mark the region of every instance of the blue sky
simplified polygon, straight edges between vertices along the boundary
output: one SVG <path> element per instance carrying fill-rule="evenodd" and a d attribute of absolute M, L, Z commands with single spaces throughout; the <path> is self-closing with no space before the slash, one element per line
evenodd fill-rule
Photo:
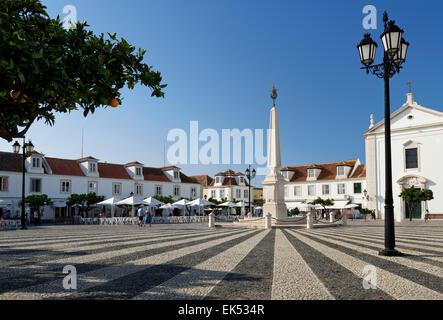
<path fill-rule="evenodd" d="M 366 31 L 362 28 L 363 6 L 370 4 L 378 9 L 378 30 L 369 30 L 379 45 L 377 59 L 381 60 L 382 48 L 378 38 L 382 31 L 382 14 L 385 9 L 405 32 L 404 36 L 411 44 L 405 69 L 391 81 L 391 110 L 399 108 L 406 101 L 407 81 L 412 79 L 417 101 L 424 106 L 443 111 L 442 90 L 443 43 L 441 39 L 443 28 L 439 22 L 443 5 L 440 1 L 320 1 L 184 0 L 176 1 L 48 0 L 43 2 L 52 18 L 58 14 L 63 17 L 63 6 L 71 4 L 77 8 L 78 20 L 86 20 L 95 33 L 114 32 L 136 46 L 148 50 L 144 61 L 162 72 L 167 87 L 165 99 L 151 98 L 148 89 L 140 87 L 122 92 L 123 105 L 116 109 L 100 109 L 92 116 L 84 119 L 81 112 L 57 115 L 55 127 L 49 127 L 39 122 L 32 127 L 28 134 L 39 151 L 53 157 L 79 158 L 81 151 L 81 130 L 85 130 L 84 153 L 109 162 L 122 163 L 137 160 L 148 166 L 163 166 L 164 141 L 170 129 L 179 128 L 189 131 L 189 121 L 198 119 L 200 129 L 213 128 L 221 134 L 221 129 L 267 128 L 272 101 L 268 96 L 274 82 L 280 94 L 277 101 L 280 119 L 280 131 L 283 165 L 297 165 L 359 158 L 364 162 L 364 139 L 361 133 L 368 128 L 370 113 L 374 113 L 376 123 L 383 118 L 383 81 L 361 71 L 356 46 Z M 243 165 L 180 165 L 186 174 L 213 174 L 228 167 L 243 171 L 247 167 Z M 10 145 L 0 139 L 0 150 L 10 150 Z M 256 184 L 264 178 L 258 177 Z"/>

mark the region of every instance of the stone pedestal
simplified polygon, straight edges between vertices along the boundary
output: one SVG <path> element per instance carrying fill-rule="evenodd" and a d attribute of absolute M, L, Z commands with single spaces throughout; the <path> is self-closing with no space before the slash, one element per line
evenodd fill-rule
<path fill-rule="evenodd" d="M 209 228 L 214 228 L 215 226 L 215 217 L 213 213 L 210 213 L 209 216 Z"/>
<path fill-rule="evenodd" d="M 343 214 L 342 219 L 342 225 L 345 226 L 347 225 L 347 219 L 346 214 Z"/>
<path fill-rule="evenodd" d="M 329 219 L 331 223 L 334 222 L 334 214 L 335 216 L 334 212 L 330 212 Z"/>
<path fill-rule="evenodd" d="M 272 227 L 272 215 L 269 213 L 268 213 L 265 218 L 265 229 L 271 229 Z"/>
<path fill-rule="evenodd" d="M 311 213 L 307 213 L 307 229 L 313 229 L 313 218 Z"/>

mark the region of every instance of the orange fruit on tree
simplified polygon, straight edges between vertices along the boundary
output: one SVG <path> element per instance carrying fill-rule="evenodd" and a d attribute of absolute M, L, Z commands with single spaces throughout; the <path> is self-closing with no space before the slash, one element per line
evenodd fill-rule
<path fill-rule="evenodd" d="M 118 107 L 119 103 L 119 102 L 116 98 L 112 98 L 109 104 L 109 105 L 114 108 Z"/>
<path fill-rule="evenodd" d="M 21 92 L 20 90 L 11 90 L 10 93 L 11 98 L 16 99 L 20 96 Z"/>

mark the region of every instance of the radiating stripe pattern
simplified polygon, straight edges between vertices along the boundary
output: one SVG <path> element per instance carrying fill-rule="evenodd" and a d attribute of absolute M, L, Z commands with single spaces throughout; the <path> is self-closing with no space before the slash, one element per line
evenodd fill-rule
<path fill-rule="evenodd" d="M 428 223 L 403 222 L 396 227 L 397 249 L 405 253 L 405 257 L 382 257 L 377 254 L 384 244 L 384 225 L 380 222 L 351 223 L 347 226 L 335 228 L 303 229 L 280 228 L 264 230 L 234 227 L 208 228 L 206 224 L 157 225 L 143 228 L 135 226 L 46 226 L 24 230 L 0 232 L 0 300 L 43 299 L 98 299 L 181 300 L 383 300 L 427 299 L 443 300 L 443 222 L 435 221 Z M 67 265 L 75 267 L 75 274 L 70 271 L 63 271 Z M 66 283 L 72 285 L 75 280 L 76 288 L 67 287 Z"/>

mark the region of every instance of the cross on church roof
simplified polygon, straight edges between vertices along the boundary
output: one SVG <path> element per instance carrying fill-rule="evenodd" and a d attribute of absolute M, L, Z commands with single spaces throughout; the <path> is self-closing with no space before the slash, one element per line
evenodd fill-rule
<path fill-rule="evenodd" d="M 412 85 L 413 83 L 410 79 L 407 84 L 409 85 L 409 92 L 412 93 Z"/>

